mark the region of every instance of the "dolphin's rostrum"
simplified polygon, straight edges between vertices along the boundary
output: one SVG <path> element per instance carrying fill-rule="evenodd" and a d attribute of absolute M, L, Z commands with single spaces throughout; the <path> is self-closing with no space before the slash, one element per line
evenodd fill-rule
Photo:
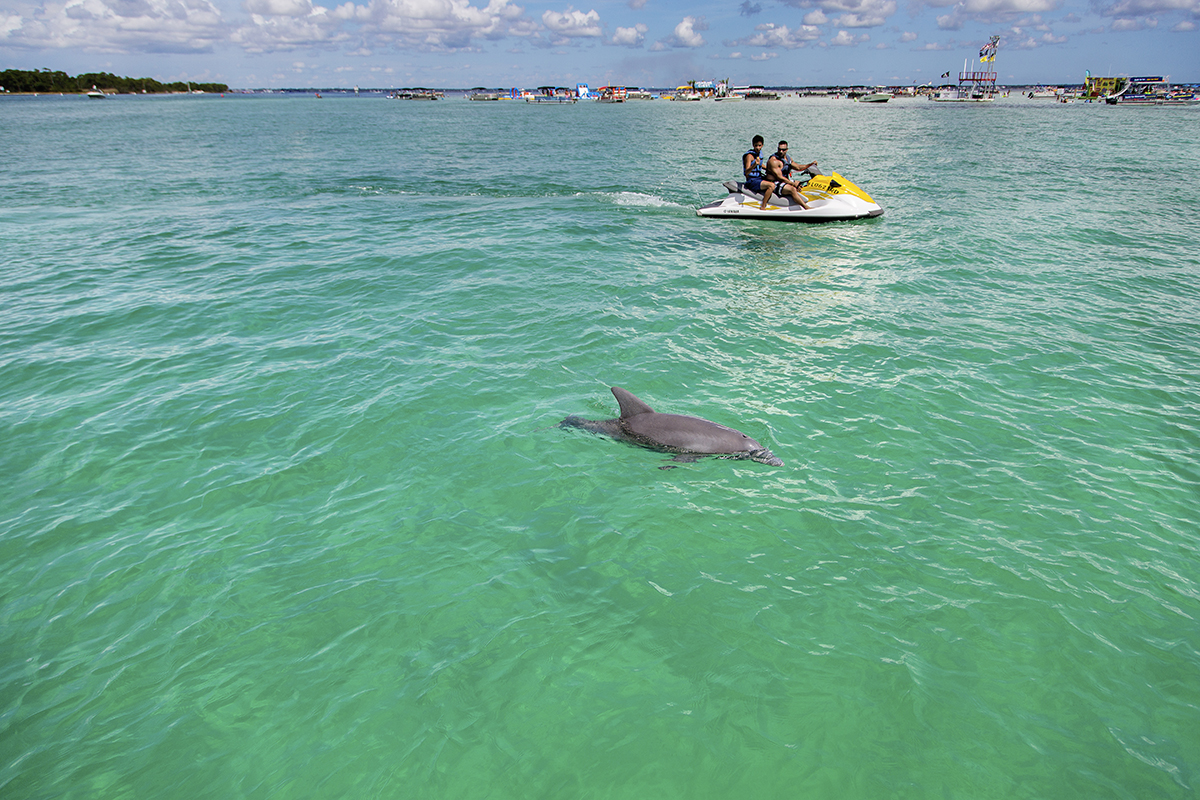
<path fill-rule="evenodd" d="M 657 413 L 631 393 L 619 387 L 610 388 L 620 407 L 620 417 L 608 420 L 587 420 L 572 415 L 561 421 L 560 426 L 580 428 L 653 449 L 682 454 L 675 460 L 688 460 L 687 456 L 713 455 L 749 459 L 774 466 L 782 466 L 783 462 L 752 438 L 736 430 L 696 417 L 681 415 Z"/>

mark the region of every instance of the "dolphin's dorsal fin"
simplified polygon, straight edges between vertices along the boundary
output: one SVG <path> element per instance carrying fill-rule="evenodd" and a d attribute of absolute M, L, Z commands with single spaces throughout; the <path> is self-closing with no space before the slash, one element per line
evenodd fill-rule
<path fill-rule="evenodd" d="M 619 418 L 626 419 L 641 414 L 654 413 L 650 407 L 631 393 L 619 387 L 611 387 L 611 391 L 619 404 L 621 413 Z"/>

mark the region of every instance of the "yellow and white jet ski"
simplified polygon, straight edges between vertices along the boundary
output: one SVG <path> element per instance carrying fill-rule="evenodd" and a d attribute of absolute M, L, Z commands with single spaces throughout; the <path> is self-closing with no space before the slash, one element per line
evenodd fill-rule
<path fill-rule="evenodd" d="M 700 207 L 696 213 L 703 217 L 763 219 L 818 223 L 849 220 L 880 216 L 884 209 L 855 184 L 835 172 L 830 175 L 814 175 L 800 190 L 810 208 L 804 209 L 789 196 L 773 195 L 765 209 L 760 208 L 763 196 L 748 189 L 743 182 L 730 180 L 723 183 L 729 192 L 729 196 Z"/>

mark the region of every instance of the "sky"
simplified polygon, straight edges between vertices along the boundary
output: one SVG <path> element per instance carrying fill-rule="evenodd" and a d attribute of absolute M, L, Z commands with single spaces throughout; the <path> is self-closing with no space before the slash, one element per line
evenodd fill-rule
<path fill-rule="evenodd" d="M 1001 36 L 995 67 L 1001 84 L 1081 83 L 1086 70 L 1095 75 L 1164 75 L 1176 82 L 1200 82 L 1200 0 L 623 0 L 524 2 L 501 0 L 0 0 L 0 69 L 47 69 L 75 74 L 104 71 L 124 76 L 226 83 L 232 88 L 348 87 L 389 88 L 420 86 L 444 88 L 612 85 L 671 87 L 690 80 L 730 79 L 733 84 L 778 86 L 938 84 L 944 71 L 957 75 L 966 60 L 978 65 L 978 51 L 991 35 Z"/>

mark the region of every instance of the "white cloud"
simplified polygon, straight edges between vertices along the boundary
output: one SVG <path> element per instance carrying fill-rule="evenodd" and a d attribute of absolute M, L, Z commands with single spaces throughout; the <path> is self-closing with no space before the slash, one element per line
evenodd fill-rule
<path fill-rule="evenodd" d="M 778 56 L 778 53 L 768 52 L 764 52 L 757 55 L 750 56 L 750 61 L 760 62 L 769 60 Z"/>
<path fill-rule="evenodd" d="M 899 43 L 906 43 L 914 41 L 918 38 L 918 34 L 914 32 L 907 32 L 902 32 L 902 33 L 899 39 Z"/>
<path fill-rule="evenodd" d="M 834 25 L 840 27 L 872 27 L 881 26 L 886 23 L 887 15 L 882 15 L 844 14 L 834 20 Z M 891 9 L 887 14 L 894 13 L 895 8 L 895 4 L 891 3 Z"/>
<path fill-rule="evenodd" d="M 1123 32 L 1128 31 L 1138 31 L 1148 29 L 1152 29 L 1157 27 L 1157 20 L 1153 18 L 1138 19 L 1118 18 L 1113 21 L 1111 28 L 1115 31 Z"/>
<path fill-rule="evenodd" d="M 1178 12 L 1184 12 L 1200 17 L 1200 0 L 1118 0 L 1117 2 L 1105 5 L 1095 4 L 1101 16 L 1131 18 Z"/>
<path fill-rule="evenodd" d="M 1170 29 L 1173 32 L 1188 32 L 1197 30 L 1197 25 L 1195 22 L 1187 21 L 1181 21 Z"/>
<path fill-rule="evenodd" d="M 1063 0 L 923 0 L 924 4 L 933 7 L 954 7 L 953 15 L 959 18 L 969 18 L 990 21 L 1002 18 L 1010 18 L 1016 15 L 1042 13 L 1055 10 Z"/>
<path fill-rule="evenodd" d="M 756 26 L 757 33 L 745 38 L 726 42 L 726 46 L 775 47 L 781 47 L 787 49 L 795 49 L 804 47 L 807 42 L 817 40 L 820 36 L 820 32 L 815 26 L 805 25 L 793 32 L 785 25 L 778 26 L 769 23 Z"/>
<path fill-rule="evenodd" d="M 534 23 L 524 17 L 522 8 L 503 0 L 492 0 L 483 8 L 470 5 L 468 0 L 368 0 L 366 6 L 347 1 L 331 11 L 308 0 L 245 0 L 247 9 L 252 11 L 249 23 L 238 29 L 230 38 L 249 52 L 285 51 L 300 47 L 330 46 L 361 38 L 377 47 L 394 46 L 422 51 L 448 52 L 477 49 L 474 39 L 498 39 L 508 34 L 527 35 L 532 32 Z M 346 28 L 353 25 L 354 35 Z"/>
<path fill-rule="evenodd" d="M 839 15 L 834 24 L 841 27 L 871 27 L 883 25 L 889 17 L 896 13 L 897 7 L 895 0 L 783 0 L 784 4 L 799 8 L 817 8 L 806 15 L 803 21 L 807 24 L 822 24 L 834 15 Z M 949 5 L 956 1 L 937 0 L 934 4 Z"/>
<path fill-rule="evenodd" d="M 542 22 L 550 30 L 562 37 L 575 38 L 597 38 L 602 36 L 599 14 L 594 10 L 584 13 L 569 6 L 566 12 L 545 11 L 542 16 Z"/>
<path fill-rule="evenodd" d="M 1068 40 L 1066 36 L 1056 36 L 1047 32 L 1040 37 L 1026 36 L 1019 36 L 1015 38 L 1010 37 L 1004 41 L 1004 48 L 1014 50 L 1031 50 L 1042 46 L 1065 43 Z"/>
<path fill-rule="evenodd" d="M 46 2 L 28 17 L 6 16 L 0 31 L 0 43 L 15 47 L 81 50 L 87 52 L 126 53 L 184 53 L 211 52 L 214 44 L 224 39 L 229 30 L 219 11 L 209 0 L 140 0 L 133 2 L 118 0 L 66 0 L 66 2 Z"/>
<path fill-rule="evenodd" d="M 837 46 L 851 46 L 869 40 L 869 35 L 864 33 L 856 37 L 845 30 L 841 30 L 834 38 L 830 40 L 830 44 Z"/>
<path fill-rule="evenodd" d="M 499 39 L 505 35 L 509 24 L 523 15 L 523 8 L 509 4 L 507 0 L 491 0 L 485 8 L 472 7 L 466 0 L 370 0 L 367 10 L 367 17 L 374 25 L 372 32 L 398 44 L 416 49 L 449 50 L 469 48 L 473 38 Z"/>
<path fill-rule="evenodd" d="M 617 45 L 634 48 L 642 47 L 648 27 L 645 24 L 639 23 L 633 27 L 617 27 L 611 43 Z"/>
<path fill-rule="evenodd" d="M 245 10 L 253 14 L 272 16 L 286 16 L 297 17 L 306 16 L 312 13 L 313 7 L 311 0 L 245 0 L 242 5 Z"/>
<path fill-rule="evenodd" d="M 706 42 L 700 34 L 701 31 L 709 30 L 705 17 L 686 16 L 675 28 L 672 35 L 656 43 L 654 49 L 659 50 L 669 47 L 681 47 L 694 48 L 703 46 Z"/>
<path fill-rule="evenodd" d="M 330 14 L 326 8 L 312 5 L 311 0 L 248 0 L 245 5 L 251 13 L 250 23 L 239 28 L 231 37 L 232 41 L 242 46 L 247 52 L 257 53 L 285 51 L 301 47 L 319 46 L 330 41 L 343 21 L 337 17 L 339 12 L 345 13 L 343 7 Z"/>

